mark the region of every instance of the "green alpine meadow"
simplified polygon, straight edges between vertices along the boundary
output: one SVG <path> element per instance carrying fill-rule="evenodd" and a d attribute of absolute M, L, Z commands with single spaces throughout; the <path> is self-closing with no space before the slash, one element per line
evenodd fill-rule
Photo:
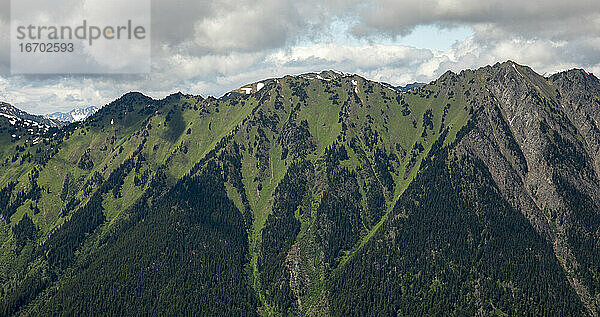
<path fill-rule="evenodd" d="M 129 92 L 80 122 L 68 123 L 26 113 L 7 103 L 0 103 L 0 316 L 555 316 L 598 316 L 600 312 L 600 79 L 580 68 L 543 76 L 528 67 L 509 61 L 473 70 L 446 73 L 428 84 L 398 87 L 342 72 L 328 71 L 267 79 L 246 85 L 217 98 L 176 93 L 158 101 L 139 92 Z"/>

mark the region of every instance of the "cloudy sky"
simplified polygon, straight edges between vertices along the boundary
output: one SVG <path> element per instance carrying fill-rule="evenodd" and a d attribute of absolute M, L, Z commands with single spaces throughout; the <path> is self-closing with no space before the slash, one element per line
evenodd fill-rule
<path fill-rule="evenodd" d="M 271 77 L 330 69 L 359 74 L 367 78 L 399 85 L 416 81 L 428 82 L 448 70 L 459 71 L 466 68 L 476 68 L 508 59 L 530 66 L 543 75 L 576 67 L 600 74 L 600 1 L 594 0 L 358 0 L 299 1 L 293 0 L 152 0 L 152 72 L 147 75 L 64 75 L 10 76 L 10 0 L 0 0 L 0 101 L 6 101 L 32 113 L 47 113 L 88 105 L 101 106 L 127 92 L 136 89 L 158 99 L 178 90 L 185 93 L 217 96 L 248 83 Z M 71 0 L 53 0 L 57 3 Z"/>

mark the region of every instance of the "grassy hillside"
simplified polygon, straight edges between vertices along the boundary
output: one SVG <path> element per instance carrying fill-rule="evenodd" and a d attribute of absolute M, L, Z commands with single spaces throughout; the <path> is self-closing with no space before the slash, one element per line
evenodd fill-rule
<path fill-rule="evenodd" d="M 490 99 L 491 74 L 487 69 L 446 74 L 424 87 L 402 92 L 355 75 L 327 72 L 282 77 L 249 84 L 218 99 L 178 94 L 157 101 L 138 93 L 125 94 L 82 123 L 42 133 L 34 145 L 34 135 L 11 137 L 16 129 L 0 119 L 0 201 L 3 205 L 0 229 L 0 305 L 3 314 L 128 314 L 143 313 L 170 314 L 297 315 L 402 314 L 417 306 L 426 314 L 444 311 L 518 314 L 524 310 L 531 291 L 542 312 L 581 311 L 581 304 L 563 275 L 556 279 L 540 278 L 530 289 L 520 284 L 532 270 L 522 265 L 511 275 L 514 261 L 531 264 L 546 276 L 564 273 L 547 241 L 540 237 L 520 212 L 505 201 L 486 168 L 474 157 L 451 151 L 474 127 L 474 117 Z M 552 94 L 549 82 L 527 82 L 542 95 Z M 495 268 L 481 262 L 493 253 L 505 253 Z M 464 253 L 456 253 L 451 237 L 464 237 Z M 344 294 L 350 294 L 362 303 L 352 304 Z M 497 249 L 492 246 L 506 236 L 507 242 Z M 556 301 L 559 292 L 565 292 L 570 297 Z M 531 242 L 534 252 L 522 245 Z M 468 186 L 482 185 L 479 191 Z"/>

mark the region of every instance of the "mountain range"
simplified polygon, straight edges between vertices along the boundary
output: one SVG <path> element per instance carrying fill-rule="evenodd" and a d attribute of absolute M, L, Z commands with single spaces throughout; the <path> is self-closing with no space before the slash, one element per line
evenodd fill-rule
<path fill-rule="evenodd" d="M 68 112 L 55 112 L 44 116 L 45 117 L 63 122 L 71 123 L 76 122 L 82 121 L 86 119 L 93 114 L 98 111 L 98 108 L 94 106 L 87 107 L 74 109 Z"/>
<path fill-rule="evenodd" d="M 30 114 L 11 105 L 0 101 L 0 116 L 1 116 L 7 119 L 11 122 L 15 122 L 11 125 L 15 125 L 18 122 L 42 127 L 60 127 L 64 125 L 64 123 L 56 119 L 43 116 Z"/>
<path fill-rule="evenodd" d="M 219 98 L 174 94 L 158 101 L 135 91 L 124 95 L 80 123 L 43 129 L 34 136 L 7 115 L 0 116 L 0 290 L 0 315 L 177 315 L 294 316 L 505 315 L 598 316 L 600 309 L 600 79 L 580 68 L 543 77 L 528 67 L 509 61 L 473 70 L 448 72 L 429 84 L 399 88 L 351 74 L 329 71 L 268 79 L 243 86 Z"/>

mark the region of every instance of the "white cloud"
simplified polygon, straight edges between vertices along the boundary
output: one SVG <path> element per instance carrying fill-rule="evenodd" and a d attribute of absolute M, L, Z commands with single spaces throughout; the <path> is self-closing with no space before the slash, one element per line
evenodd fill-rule
<path fill-rule="evenodd" d="M 297 19 L 295 15 L 285 13 L 288 8 L 283 1 L 245 2 L 241 1 L 231 10 L 219 10 L 217 15 L 198 21 L 194 26 L 194 44 L 203 49 L 215 52 L 224 52 L 232 50 L 242 51 L 255 50 L 262 50 L 280 46 L 286 43 Z M 275 17 L 278 11 L 287 15 L 282 18 L 272 19 L 266 18 L 270 15 Z"/>
<path fill-rule="evenodd" d="M 366 0 L 367 5 L 358 10 L 358 18 L 355 28 L 355 33 L 360 36 L 368 36 L 384 34 L 392 36 L 405 34 L 417 25 L 426 25 L 435 24 L 444 26 L 461 25 L 490 25 L 498 29 L 509 31 L 510 33 L 530 36 L 559 37 L 581 35 L 585 32 L 598 31 L 600 26 L 597 22 L 600 11 L 600 2 L 593 0 L 530 0 L 526 1 L 514 0 L 432 0 L 410 1 L 384 0 Z"/>
<path fill-rule="evenodd" d="M 530 66 L 540 73 L 550 73 L 574 67 L 582 67 L 594 72 L 600 72 L 600 1 L 594 0 L 519 0 L 427 0 L 415 1 L 401 0 L 333 0 L 325 2 L 313 0 L 302 1 L 284 0 L 181 0 L 165 1 L 157 0 L 152 3 L 152 24 L 153 56 L 152 73 L 146 76 L 0 77 L 0 99 L 21 104 L 27 109 L 39 113 L 71 108 L 74 99 L 81 99 L 83 103 L 102 105 L 130 90 L 138 90 L 155 97 L 162 97 L 174 91 L 206 95 L 219 95 L 248 83 L 292 73 L 336 69 L 395 84 L 404 84 L 415 81 L 430 81 L 450 69 L 456 71 L 467 68 L 474 68 L 510 59 Z M 397 44 L 393 39 L 408 34 L 417 26 L 435 25 L 441 28 L 465 26 L 473 30 L 473 35 L 445 51 L 422 49 Z M 7 16 L 0 3 L 0 75 L 8 65 L 8 56 L 3 49 L 8 41 Z"/>

